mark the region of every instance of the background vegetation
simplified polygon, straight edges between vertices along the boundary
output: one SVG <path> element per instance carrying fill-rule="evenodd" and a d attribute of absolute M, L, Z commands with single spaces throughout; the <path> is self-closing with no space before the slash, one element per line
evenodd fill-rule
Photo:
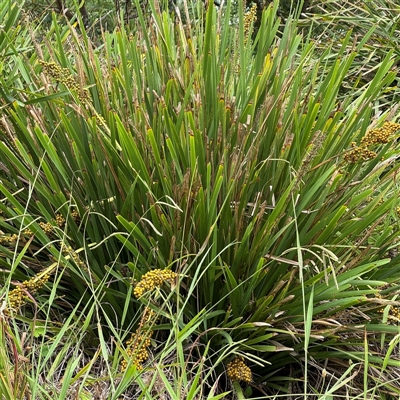
<path fill-rule="evenodd" d="M 22 4 L 0 0 L 0 230 L 1 275 L 0 388 L 2 399 L 146 399 L 317 398 L 399 398 L 398 371 L 399 312 L 398 199 L 398 68 L 398 6 L 388 1 L 304 4 L 271 3 L 260 5 L 237 3 L 163 5 L 151 0 L 144 8 L 136 1 L 134 19 L 110 13 L 106 25 L 92 3 L 87 3 L 87 17 L 77 2 L 68 17 L 53 11 L 58 3 L 38 12 L 34 2 Z"/>

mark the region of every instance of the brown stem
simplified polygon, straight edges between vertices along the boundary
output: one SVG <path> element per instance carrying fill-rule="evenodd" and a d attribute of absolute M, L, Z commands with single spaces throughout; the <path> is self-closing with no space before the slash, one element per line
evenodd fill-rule
<path fill-rule="evenodd" d="M 65 8 L 65 6 L 63 2 L 63 0 L 56 0 L 57 7 L 57 11 L 61 14 L 66 16 L 69 20 L 73 19 L 74 15 L 75 14 L 68 9 L 69 8 Z M 82 5 L 79 9 L 81 14 L 84 25 L 86 28 L 89 24 L 89 15 L 85 6 L 85 3 L 82 3 Z"/>

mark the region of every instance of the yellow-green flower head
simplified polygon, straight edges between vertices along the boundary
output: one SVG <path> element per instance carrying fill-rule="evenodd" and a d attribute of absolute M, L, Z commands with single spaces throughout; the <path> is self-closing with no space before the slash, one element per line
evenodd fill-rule
<path fill-rule="evenodd" d="M 9 235 L 1 236 L 0 239 L 0 244 L 13 244 L 17 241 L 18 237 L 18 235 L 16 234 L 11 234 L 13 235 Z"/>
<path fill-rule="evenodd" d="M 400 320 L 400 308 L 398 307 L 391 307 L 389 313 L 390 316 L 394 319 L 398 321 Z"/>
<path fill-rule="evenodd" d="M 66 222 L 64 217 L 60 214 L 57 214 L 56 217 L 56 222 L 59 227 L 62 228 L 64 227 L 65 223 Z"/>
<path fill-rule="evenodd" d="M 71 215 L 76 224 L 80 223 L 81 218 L 80 217 L 79 211 L 75 209 L 73 211 L 72 209 Z"/>
<path fill-rule="evenodd" d="M 249 11 L 245 13 L 244 18 L 244 28 L 245 38 L 246 40 L 250 32 L 251 27 L 252 23 L 253 25 L 257 19 L 257 4 L 253 2 L 252 6 Z"/>
<path fill-rule="evenodd" d="M 150 356 L 147 349 L 151 346 L 151 341 L 150 339 L 153 333 L 153 330 L 146 329 L 146 325 L 150 325 L 153 320 L 154 323 L 154 312 L 150 308 L 146 308 L 143 313 L 142 317 L 137 330 L 126 343 L 127 347 L 126 352 L 129 358 L 128 358 L 137 369 L 140 370 L 143 368 L 143 362 Z M 125 371 L 128 366 L 128 360 L 124 359 L 121 362 L 121 370 Z"/>
<path fill-rule="evenodd" d="M 49 222 L 45 223 L 46 222 L 39 222 L 39 225 L 42 229 L 47 235 L 52 233 L 54 229 L 53 225 Z"/>
<path fill-rule="evenodd" d="M 137 332 L 135 332 L 127 343 L 127 347 L 126 351 L 128 356 L 131 361 L 137 368 L 139 370 L 143 368 L 142 363 L 146 361 L 149 356 L 147 349 L 151 345 L 151 341 L 149 337 L 141 334 Z M 128 365 L 128 361 L 124 358 L 121 362 L 121 370 L 125 371 Z M 149 336 L 151 336 L 152 332 L 149 332 Z"/>
<path fill-rule="evenodd" d="M 377 153 L 365 147 L 352 146 L 354 147 L 344 155 L 344 160 L 349 163 L 355 163 L 361 161 L 366 161 L 375 158 L 377 155 Z"/>
<path fill-rule="evenodd" d="M 400 130 L 400 124 L 392 122 L 385 122 L 382 127 L 378 128 L 368 131 L 361 141 L 361 145 L 368 146 L 375 144 L 384 144 L 388 143 L 392 135 L 396 132 Z"/>
<path fill-rule="evenodd" d="M 366 161 L 375 158 L 377 155 L 377 153 L 369 149 L 369 146 L 380 144 L 385 144 L 394 138 L 393 134 L 400 130 L 400 124 L 392 122 L 386 122 L 379 128 L 373 129 L 368 131 L 362 139 L 358 147 L 355 142 L 352 142 L 352 149 L 347 152 L 344 157 L 344 160 L 349 163 L 355 163 L 361 161 Z"/>
<path fill-rule="evenodd" d="M 244 363 L 244 358 L 242 357 L 237 357 L 227 365 L 227 373 L 230 379 L 234 381 L 243 381 L 249 384 L 252 380 L 252 372 L 250 368 Z"/>
<path fill-rule="evenodd" d="M 40 277 L 37 275 L 28 280 L 25 281 L 10 292 L 8 297 L 9 303 L 9 307 L 15 311 L 18 311 L 28 300 L 30 294 L 31 296 L 45 285 L 48 281 L 50 277 L 49 272 Z"/>
<path fill-rule="evenodd" d="M 141 297 L 145 292 L 154 290 L 157 287 L 161 287 L 166 281 L 171 283 L 176 279 L 177 275 L 176 273 L 170 270 L 164 270 L 156 269 L 146 273 L 139 282 L 134 289 L 134 294 L 136 298 Z"/>
<path fill-rule="evenodd" d="M 43 68 L 45 74 L 53 78 L 58 82 L 63 84 L 70 90 L 77 92 L 77 96 L 81 102 L 85 103 L 88 99 L 88 93 L 87 89 L 81 90 L 80 86 L 76 78 L 73 76 L 68 68 L 63 68 L 55 63 L 53 62 L 46 62 L 42 60 L 39 60 L 39 64 L 41 64 Z"/>

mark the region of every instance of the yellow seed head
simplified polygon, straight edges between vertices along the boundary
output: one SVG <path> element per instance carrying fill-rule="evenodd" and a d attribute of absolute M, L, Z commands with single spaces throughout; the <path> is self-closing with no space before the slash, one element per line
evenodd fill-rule
<path fill-rule="evenodd" d="M 73 219 L 75 222 L 75 223 L 79 224 L 80 222 L 80 218 L 79 211 L 75 209 L 71 212 L 71 215 Z"/>
<path fill-rule="evenodd" d="M 134 294 L 136 298 L 141 297 L 145 292 L 154 290 L 156 287 L 160 287 L 162 285 L 166 282 L 172 283 L 176 279 L 177 275 L 176 273 L 170 270 L 164 270 L 156 269 L 146 273 L 139 282 L 134 289 Z"/>
<path fill-rule="evenodd" d="M 245 41 L 247 41 L 250 34 L 251 27 L 257 19 L 257 4 L 253 2 L 252 6 L 249 11 L 245 13 L 244 18 L 244 33 Z"/>
<path fill-rule="evenodd" d="M 18 238 L 18 235 L 16 234 L 11 234 L 13 235 L 9 235 L 1 236 L 0 239 L 0 244 L 15 244 Z"/>
<path fill-rule="evenodd" d="M 57 225 L 61 228 L 63 228 L 65 224 L 65 220 L 63 216 L 61 214 L 57 214 L 56 217 L 56 221 Z"/>
<path fill-rule="evenodd" d="M 251 370 L 244 362 L 244 361 L 243 357 L 237 357 L 227 365 L 227 373 L 230 378 L 234 381 L 243 381 L 249 384 L 252 380 L 252 374 Z"/>
<path fill-rule="evenodd" d="M 51 234 L 53 231 L 53 227 L 51 223 L 47 222 L 48 223 L 43 222 L 39 222 L 39 225 L 42 229 L 47 235 Z"/>
<path fill-rule="evenodd" d="M 151 345 L 151 341 L 149 337 L 145 337 L 139 333 L 135 332 L 127 343 L 127 347 L 126 351 L 129 358 L 132 362 L 138 369 L 142 369 L 143 367 L 142 365 L 144 361 L 146 361 L 149 356 L 147 349 Z M 123 372 L 126 369 L 128 362 L 125 358 L 121 362 L 121 368 Z"/>
<path fill-rule="evenodd" d="M 400 308 L 398 307 L 391 307 L 389 312 L 391 316 L 395 319 L 400 320 Z"/>
<path fill-rule="evenodd" d="M 368 131 L 361 141 L 361 145 L 369 146 L 375 144 L 384 144 L 388 143 L 390 139 L 396 132 L 400 130 L 400 124 L 392 122 L 386 122 L 379 128 L 373 129 Z"/>
<path fill-rule="evenodd" d="M 67 68 L 62 68 L 54 62 L 46 62 L 40 59 L 39 62 L 42 66 L 45 74 L 55 79 L 55 81 L 64 84 L 69 90 L 77 93 L 77 98 L 83 103 L 88 102 L 89 96 L 87 89 L 82 90 L 76 78 L 72 76 L 70 70 Z"/>
<path fill-rule="evenodd" d="M 377 154 L 376 152 L 372 151 L 365 147 L 360 147 L 356 146 L 358 147 L 354 147 L 350 150 L 344 155 L 344 160 L 349 163 L 356 163 L 360 161 L 366 161 L 374 158 L 378 155 Z"/>
<path fill-rule="evenodd" d="M 33 236 L 33 232 L 28 228 L 26 229 L 25 229 L 23 233 L 24 235 L 29 237 Z"/>
<path fill-rule="evenodd" d="M 64 248 L 63 252 L 64 254 L 69 256 L 74 262 L 76 265 L 84 270 L 89 273 L 89 270 L 87 266 L 83 260 L 82 262 L 82 260 L 77 253 L 71 246 L 68 246 Z"/>
<path fill-rule="evenodd" d="M 154 320 L 154 313 L 151 309 L 147 307 L 144 312 L 136 332 L 132 334 L 131 338 L 126 342 L 127 347 L 126 352 L 133 365 L 139 370 L 143 368 L 142 363 L 150 356 L 147 349 L 151 346 L 151 341 L 150 339 L 153 333 L 153 331 L 147 328 Z M 121 370 L 125 371 L 128 365 L 128 361 L 124 358 L 121 362 Z"/>
<path fill-rule="evenodd" d="M 29 297 L 33 295 L 47 283 L 51 275 L 47 273 L 42 276 L 36 275 L 30 279 L 25 281 L 10 292 L 8 297 L 9 301 L 9 308 L 17 311 L 28 301 Z"/>
<path fill-rule="evenodd" d="M 347 152 L 343 159 L 349 163 L 355 163 L 361 161 L 366 161 L 375 158 L 377 155 L 377 153 L 369 149 L 370 146 L 389 143 L 395 133 L 400 130 L 400 124 L 392 122 L 386 122 L 379 128 L 373 129 L 368 131 L 362 139 L 359 146 L 353 141 L 351 144 L 352 149 Z"/>

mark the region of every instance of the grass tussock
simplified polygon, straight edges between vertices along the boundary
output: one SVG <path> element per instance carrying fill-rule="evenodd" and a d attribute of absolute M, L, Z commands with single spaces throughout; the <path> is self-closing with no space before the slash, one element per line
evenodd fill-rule
<path fill-rule="evenodd" d="M 399 142 L 396 28 L 387 31 L 389 1 L 378 18 L 365 4 L 357 6 L 376 22 L 372 27 L 355 14 L 356 3 L 341 7 L 347 22 L 340 27 L 330 3 L 300 5 L 287 13 L 283 5 L 273 1 L 260 11 L 260 6 L 229 2 L 218 8 L 211 4 L 184 5 L 169 13 L 153 0 L 147 11 L 137 6 L 135 23 L 99 33 L 94 41 L 77 11 L 77 24 L 54 13 L 47 29 L 24 23 L 22 7 L 10 1 L 0 0 L 1 29 L 0 34 L 0 266 L 1 270 L 0 389 L 2 399 L 173 399 L 316 398 L 396 398 L 400 391 L 398 376 L 399 275 L 398 234 L 399 211 L 397 178 Z M 383 52 L 376 40 L 390 36 Z M 369 67 L 359 61 L 368 53 Z"/>

